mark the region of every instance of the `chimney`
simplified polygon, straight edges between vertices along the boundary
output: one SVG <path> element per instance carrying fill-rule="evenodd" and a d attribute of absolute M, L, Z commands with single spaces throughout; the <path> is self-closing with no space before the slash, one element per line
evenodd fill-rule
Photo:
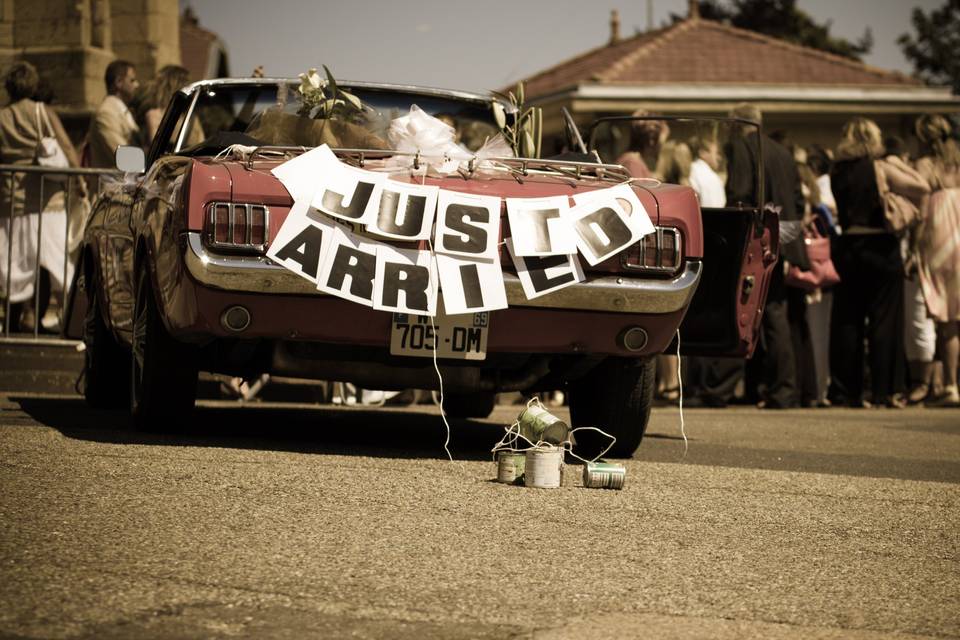
<path fill-rule="evenodd" d="M 688 20 L 695 20 L 700 18 L 699 1 L 697 0 L 688 0 L 689 11 L 688 12 Z"/>
<path fill-rule="evenodd" d="M 610 38 L 609 45 L 617 44 L 620 40 L 620 35 L 619 31 L 620 25 L 619 15 L 617 9 L 611 10 L 610 27 Z"/>

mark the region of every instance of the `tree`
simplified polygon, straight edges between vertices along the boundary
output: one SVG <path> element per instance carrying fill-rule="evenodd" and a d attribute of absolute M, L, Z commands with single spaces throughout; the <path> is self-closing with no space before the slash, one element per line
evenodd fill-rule
<path fill-rule="evenodd" d="M 954 94 L 960 95 L 960 0 L 947 0 L 942 8 L 931 11 L 929 15 L 919 8 L 913 10 L 911 18 L 912 25 L 916 32 L 916 38 L 906 33 L 901 35 L 897 41 L 907 58 L 913 64 L 916 74 L 924 80 L 933 84 L 950 86 Z"/>
<path fill-rule="evenodd" d="M 699 0 L 699 8 L 701 17 L 726 23 L 800 45 L 825 51 L 856 60 L 869 52 L 874 44 L 871 31 L 868 27 L 861 38 L 854 42 L 830 35 L 831 22 L 817 23 L 810 15 L 796 7 L 796 0 L 729 0 L 729 5 L 722 0 Z M 673 21 L 682 20 L 684 16 L 670 14 Z"/>

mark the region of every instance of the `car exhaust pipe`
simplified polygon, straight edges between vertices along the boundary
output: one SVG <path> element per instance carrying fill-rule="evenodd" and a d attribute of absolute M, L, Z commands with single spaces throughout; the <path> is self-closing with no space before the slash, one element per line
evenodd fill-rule
<path fill-rule="evenodd" d="M 642 351 L 646 347 L 649 337 L 646 331 L 642 328 L 638 326 L 633 326 L 625 329 L 620 333 L 617 339 L 618 345 L 627 351 L 636 352 Z"/>
<path fill-rule="evenodd" d="M 234 333 L 240 333 L 246 330 L 251 324 L 251 315 L 248 309 L 239 305 L 234 305 L 225 309 L 221 315 L 220 320 L 222 326 L 227 330 Z"/>

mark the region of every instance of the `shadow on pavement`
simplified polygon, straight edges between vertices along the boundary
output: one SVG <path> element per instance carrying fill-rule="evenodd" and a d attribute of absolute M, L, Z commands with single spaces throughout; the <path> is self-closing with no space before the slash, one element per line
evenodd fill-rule
<path fill-rule="evenodd" d="M 312 406 L 300 405 L 295 407 L 255 403 L 231 406 L 199 406 L 185 425 L 172 425 L 169 433 L 138 432 L 132 428 L 128 412 L 91 409 L 81 398 L 42 398 L 10 397 L 34 420 L 57 430 L 69 438 L 103 443 L 272 450 L 305 453 L 400 458 L 446 458 L 443 446 L 447 432 L 438 410 L 429 406 L 383 408 Z M 450 451 L 456 459 L 490 460 L 490 449 L 502 436 L 502 426 L 488 421 L 450 419 Z"/>

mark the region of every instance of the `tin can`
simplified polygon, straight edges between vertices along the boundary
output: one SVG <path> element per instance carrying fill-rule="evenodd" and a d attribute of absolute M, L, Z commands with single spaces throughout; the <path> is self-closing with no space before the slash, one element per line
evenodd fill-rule
<path fill-rule="evenodd" d="M 613 463 L 605 463 L 587 462 L 583 468 L 583 486 L 589 488 L 605 488 L 618 490 L 623 488 L 625 481 L 625 475 L 626 471 L 624 465 Z"/>
<path fill-rule="evenodd" d="M 497 481 L 502 483 L 511 484 L 515 484 L 522 483 L 524 475 L 526 458 L 525 453 L 521 452 L 507 451 L 500 451 L 497 455 L 498 470 L 497 475 Z"/>
<path fill-rule="evenodd" d="M 524 481 L 525 486 L 539 488 L 559 488 L 562 483 L 563 459 L 564 451 L 562 447 L 547 444 L 526 450 L 526 454 Z"/>
<path fill-rule="evenodd" d="M 537 404 L 530 404 L 519 416 L 520 433 L 532 443 L 544 442 L 554 445 L 559 445 L 568 439 L 570 430 L 567 424 Z"/>

